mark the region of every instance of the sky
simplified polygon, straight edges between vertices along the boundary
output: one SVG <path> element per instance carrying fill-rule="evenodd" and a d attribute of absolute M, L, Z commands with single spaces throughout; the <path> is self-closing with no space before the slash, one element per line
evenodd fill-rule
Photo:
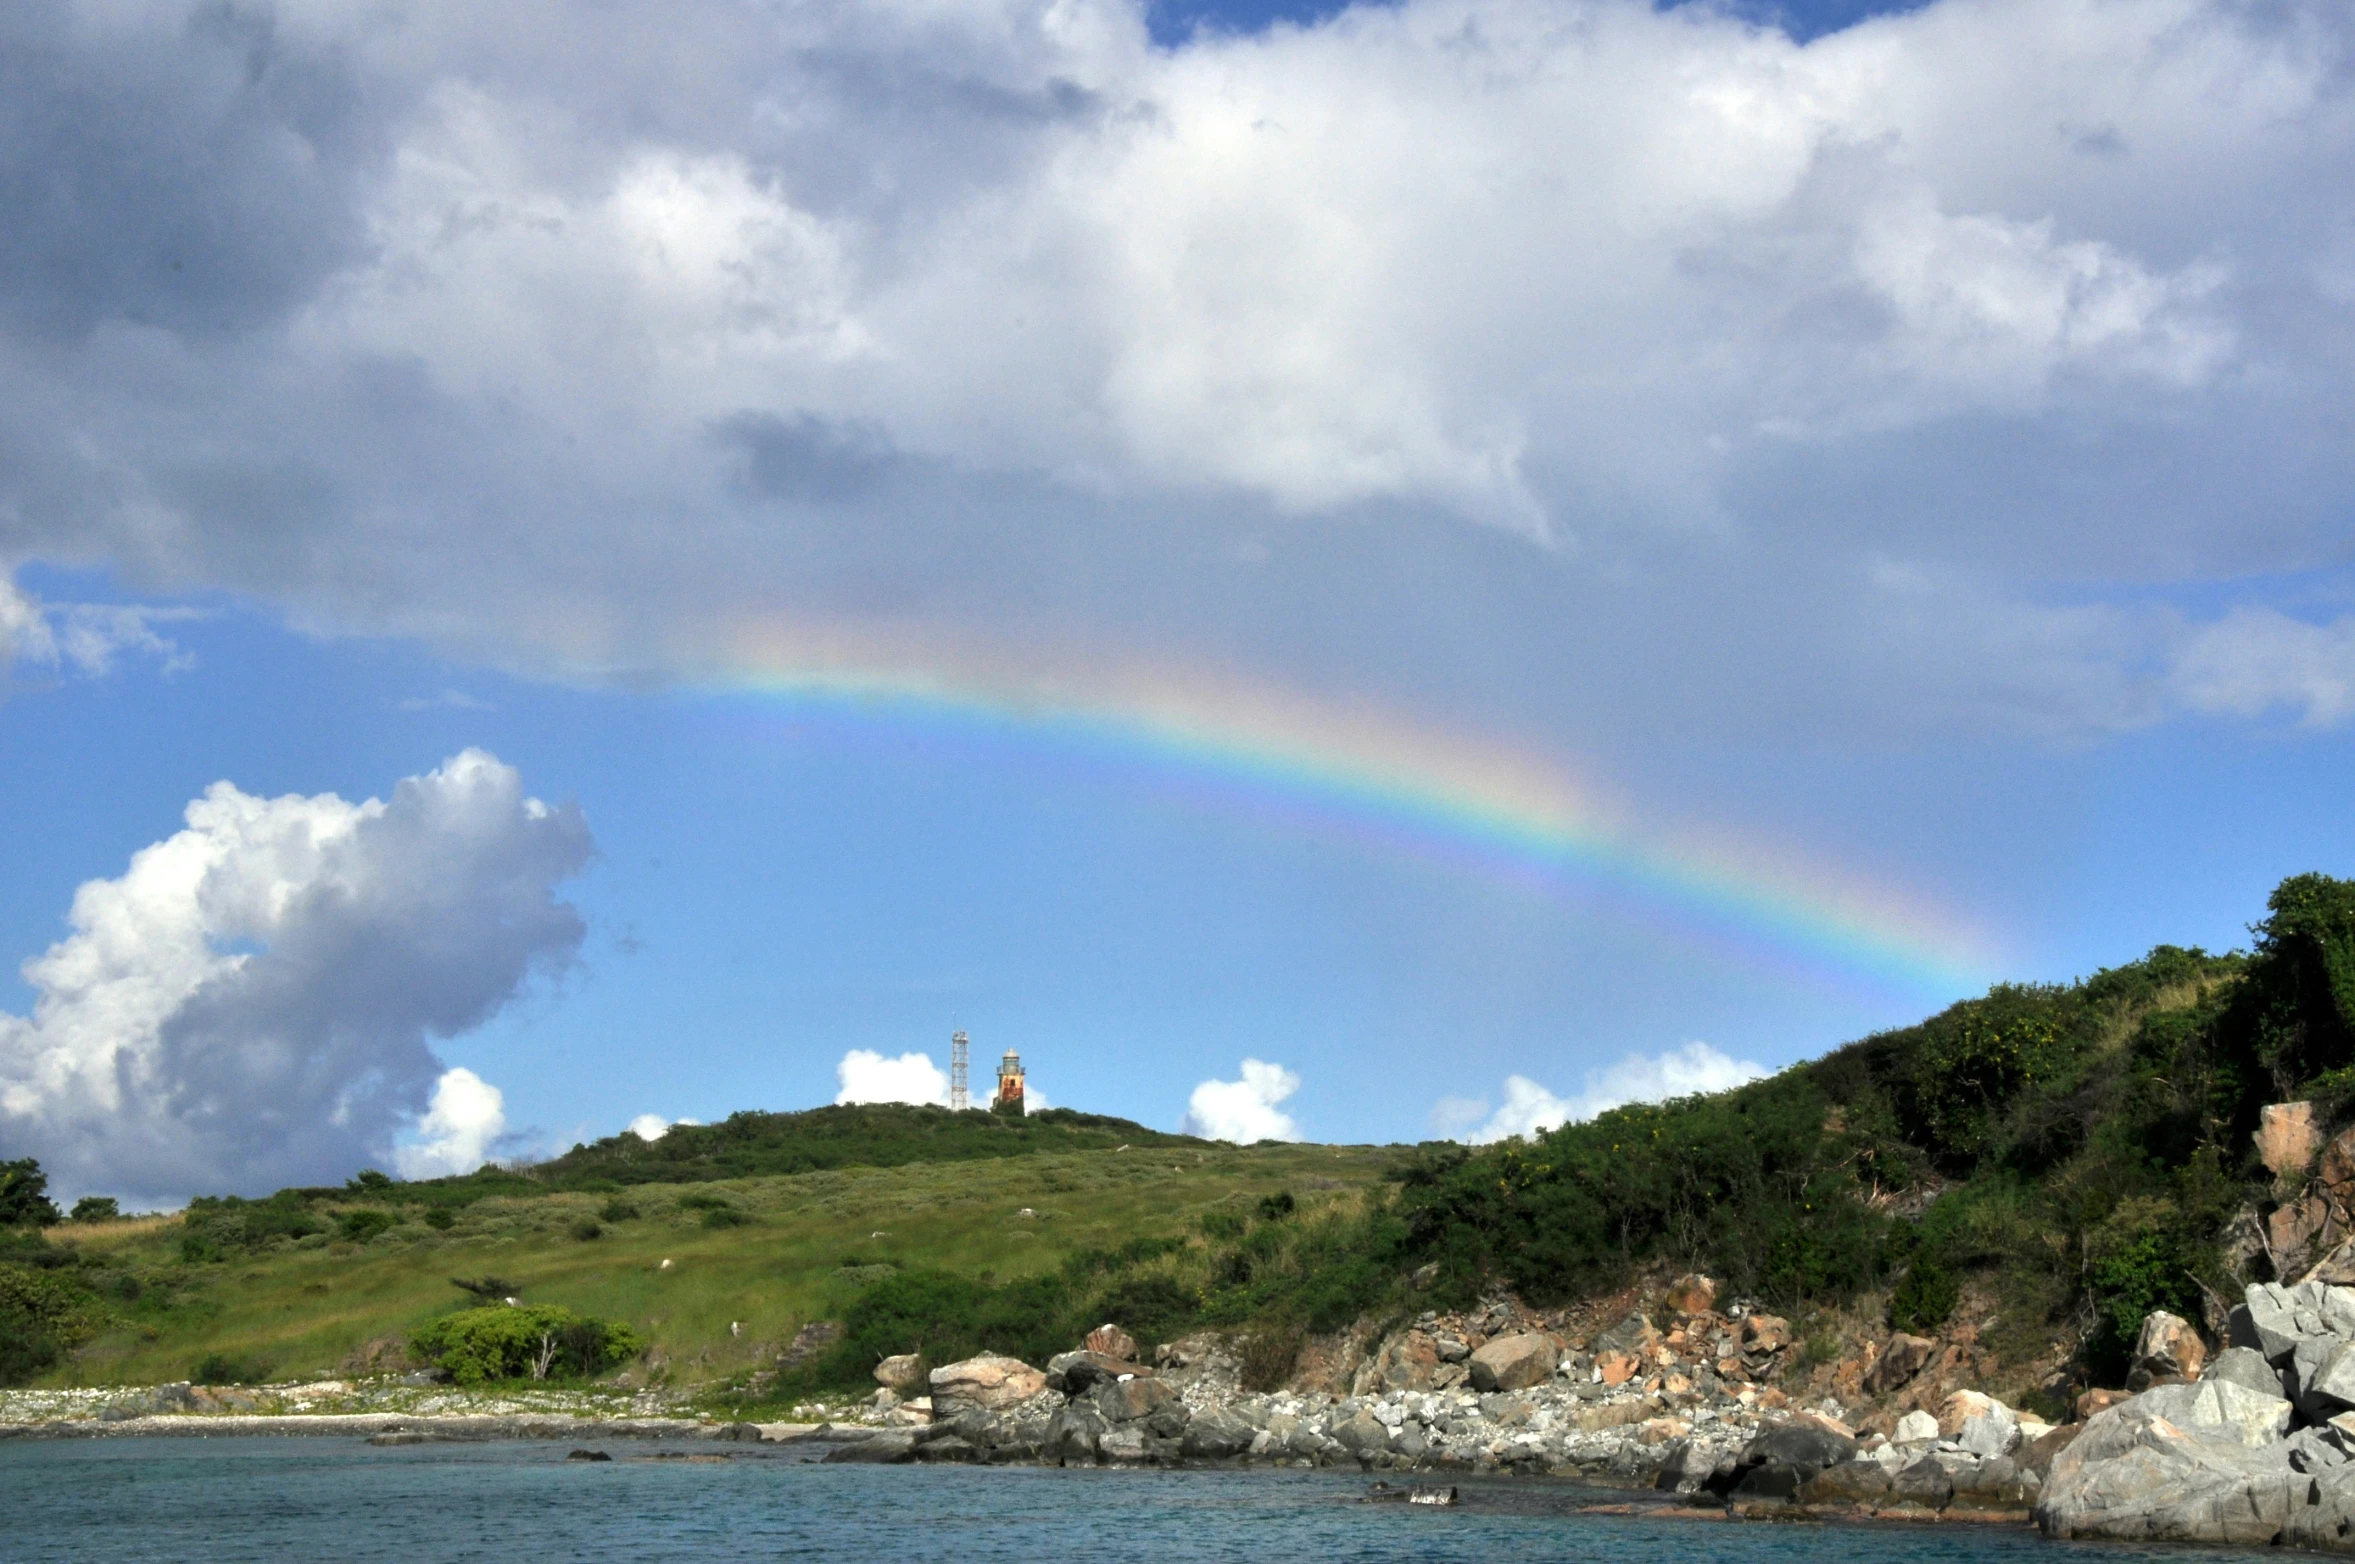
<path fill-rule="evenodd" d="M 2326 0 L 1937 0 L 1920 5 L 1421 0 L 1375 5 L 1010 0 L 451 6 L 330 0 L 43 0 L 0 22 L 0 975 L 0 1157 L 38 1156 L 60 1188 L 157 1205 L 386 1169 L 421 1176 L 737 1111 L 943 1094 L 950 1032 L 972 1036 L 978 1080 L 1018 1049 L 1038 1100 L 1231 1139 L 1484 1140 L 1764 1073 L 2007 981 L 2066 981 L 2168 942 L 2234 948 L 2286 874 L 2355 872 L 2355 528 L 2355 17 Z"/>

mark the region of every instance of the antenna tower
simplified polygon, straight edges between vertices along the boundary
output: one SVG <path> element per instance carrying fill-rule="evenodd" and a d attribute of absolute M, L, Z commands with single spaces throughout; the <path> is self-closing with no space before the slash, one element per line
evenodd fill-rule
<path fill-rule="evenodd" d="M 952 1060 L 950 1094 L 952 1111 L 962 1112 L 969 1108 L 969 1065 L 968 1054 L 969 1044 L 967 1034 L 960 1030 L 952 1035 Z"/>

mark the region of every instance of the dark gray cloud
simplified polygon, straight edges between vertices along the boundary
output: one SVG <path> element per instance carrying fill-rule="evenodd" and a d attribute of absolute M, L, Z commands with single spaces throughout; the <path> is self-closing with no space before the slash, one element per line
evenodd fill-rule
<path fill-rule="evenodd" d="M 445 1074 L 431 1043 L 474 1029 L 513 998 L 528 978 L 569 964 L 586 931 L 579 916 L 553 889 L 586 865 L 593 843 L 580 813 L 527 798 L 515 770 L 472 750 L 427 775 L 403 779 L 388 800 L 351 804 L 333 796 L 256 799 L 222 782 L 189 807 L 187 829 L 138 853 L 122 877 L 85 884 L 74 898 L 71 935 L 24 968 L 39 998 L 29 1018 L 0 1015 L 0 1141 L 43 1160 L 65 1185 L 158 1200 L 340 1179 L 365 1162 L 390 1163 L 395 1132 L 422 1113 Z M 469 1089 L 433 1095 L 447 1118 Z"/>
<path fill-rule="evenodd" d="M 1152 48 L 1135 4 L 596 6 L 527 0 L 504 7 L 20 7 L 1 27 L 0 196 L 22 219 L 0 236 L 0 555 L 111 564 L 140 587 L 244 589 L 321 629 L 421 633 L 450 651 L 525 668 L 705 672 L 743 621 L 921 623 L 1067 655 L 1212 656 L 1292 682 L 1427 704 L 1573 748 L 1680 724 L 1711 735 L 2100 733 L 2318 685 L 2340 636 L 2303 639 L 2169 602 L 2257 572 L 2344 571 L 2355 319 L 2350 22 L 2343 6 L 2029 0 L 1930 7 L 1802 46 L 1704 10 L 1602 3 L 1574 30 L 1540 0 L 1440 0 L 1348 13 L 1323 27 Z"/>

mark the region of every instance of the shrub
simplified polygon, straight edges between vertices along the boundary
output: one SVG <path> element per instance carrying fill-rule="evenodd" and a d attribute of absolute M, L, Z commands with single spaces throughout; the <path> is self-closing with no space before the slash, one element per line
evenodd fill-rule
<path fill-rule="evenodd" d="M 1888 1310 L 1889 1324 L 1895 1330 L 1921 1335 L 1934 1335 L 1959 1304 L 1960 1288 L 1954 1277 L 1929 1252 L 1918 1254 L 1893 1289 Z"/>
<path fill-rule="evenodd" d="M 1263 1198 L 1258 1204 L 1258 1213 L 1264 1221 L 1278 1221 L 1290 1216 L 1295 1211 L 1297 1203 L 1294 1196 L 1287 1190 Z"/>
<path fill-rule="evenodd" d="M 259 1384 L 267 1381 L 272 1365 L 264 1360 L 216 1352 L 201 1358 L 190 1370 L 190 1379 L 194 1384 L 210 1386 Z"/>
<path fill-rule="evenodd" d="M 599 1211 L 599 1218 L 606 1223 L 617 1223 L 639 1219 L 641 1212 L 637 1206 L 618 1196 L 606 1201 Z"/>
<path fill-rule="evenodd" d="M 746 1225 L 752 1220 L 744 1213 L 726 1204 L 716 1204 L 704 1209 L 700 1224 L 707 1229 L 725 1229 Z"/>
<path fill-rule="evenodd" d="M 12 1263 L 0 1263 L 0 1384 L 20 1384 L 57 1363 L 62 1353 L 93 1335 L 107 1318 L 100 1302 L 70 1271 Z"/>
<path fill-rule="evenodd" d="M 339 1236 L 350 1242 L 365 1244 L 392 1227 L 397 1219 L 390 1213 L 376 1208 L 360 1208 L 344 1212 L 339 1221 Z"/>
<path fill-rule="evenodd" d="M 568 1231 L 573 1240 L 585 1242 L 597 1240 L 602 1236 L 603 1230 L 599 1222 L 595 1218 L 583 1217 L 570 1224 Z"/>
<path fill-rule="evenodd" d="M 1241 1238 L 1247 1227 L 1246 1217 L 1233 1209 L 1217 1208 L 1205 1213 L 1200 1220 L 1200 1228 L 1207 1237 L 1218 1240 L 1235 1240 Z"/>
<path fill-rule="evenodd" d="M 628 1326 L 584 1316 L 562 1306 L 501 1306 L 471 1308 L 436 1320 L 412 1333 L 411 1344 L 420 1356 L 441 1366 L 460 1386 L 476 1386 L 518 1379 L 544 1380 L 553 1377 L 591 1378 L 622 1365 L 645 1349 L 643 1339 Z"/>
<path fill-rule="evenodd" d="M 70 1220 L 77 1223 L 100 1223 L 118 1220 L 121 1215 L 118 1201 L 113 1197 L 97 1196 L 85 1196 L 77 1200 L 70 1213 Z"/>
<path fill-rule="evenodd" d="M 447 1206 L 433 1206 L 426 1210 L 423 1219 L 428 1227 L 437 1231 L 447 1231 L 455 1225 L 457 1214 Z"/>

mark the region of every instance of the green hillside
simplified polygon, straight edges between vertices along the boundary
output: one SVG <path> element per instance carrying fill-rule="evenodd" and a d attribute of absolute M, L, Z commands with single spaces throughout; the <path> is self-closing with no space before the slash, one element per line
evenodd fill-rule
<path fill-rule="evenodd" d="M 2279 886 L 2246 954 L 2168 947 L 2070 985 L 2008 986 L 1732 1092 L 1640 1107 L 1491 1148 L 1226 1147 L 1060 1110 L 1017 1121 L 929 1108 L 833 1108 L 597 1142 L 542 1166 L 411 1185 L 368 1174 L 343 1188 L 194 1203 L 183 1219 L 1 1233 L 0 1376 L 99 1381 L 178 1377 L 209 1352 L 309 1373 L 469 1302 L 453 1275 L 629 1324 L 654 1345 L 635 1373 L 714 1385 L 762 1370 L 806 1320 L 841 1320 L 846 1338 L 772 1390 L 855 1384 L 882 1352 L 1054 1351 L 1094 1320 L 1115 1317 L 1148 1342 L 1201 1326 L 1248 1327 L 1255 1378 L 1280 1378 L 1305 1334 L 1470 1299 L 1501 1280 L 1535 1304 L 1598 1296 L 1645 1270 L 1702 1268 L 1789 1314 L 1826 1310 L 1929 1333 L 1974 1299 L 1992 1351 L 2017 1363 L 2066 1347 L 2077 1382 L 2115 1382 L 2129 1333 L 2151 1307 L 2213 1319 L 2213 1302 L 2270 1273 L 2263 1245 L 2245 1241 L 2276 1198 L 2250 1138 L 2265 1103 L 2310 1098 L 2331 1129 L 2355 1116 L 2355 883 L 2304 875 Z"/>

